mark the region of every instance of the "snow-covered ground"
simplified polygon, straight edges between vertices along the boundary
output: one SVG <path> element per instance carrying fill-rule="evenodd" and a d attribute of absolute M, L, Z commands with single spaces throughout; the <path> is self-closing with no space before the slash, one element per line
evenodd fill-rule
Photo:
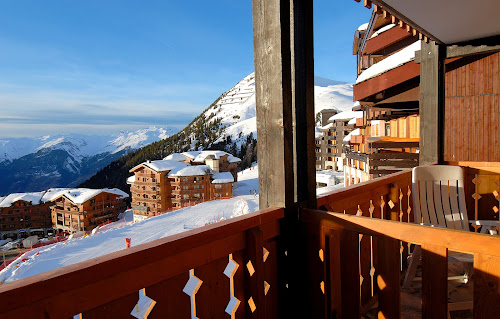
<path fill-rule="evenodd" d="M 133 218 L 129 212 L 123 215 L 124 219 L 104 227 L 91 236 L 70 239 L 65 242 L 38 248 L 24 254 L 6 268 L 0 272 L 0 283 L 10 282 L 97 257 L 117 251 L 125 248 L 125 238 L 130 238 L 133 246 L 145 243 L 210 223 L 216 222 L 222 218 L 227 219 L 249 213 L 258 210 L 258 169 L 256 165 L 251 168 L 238 173 L 238 187 L 234 191 L 234 197 L 230 199 L 212 201 L 185 208 L 163 215 L 149 218 L 140 222 L 132 223 Z"/>

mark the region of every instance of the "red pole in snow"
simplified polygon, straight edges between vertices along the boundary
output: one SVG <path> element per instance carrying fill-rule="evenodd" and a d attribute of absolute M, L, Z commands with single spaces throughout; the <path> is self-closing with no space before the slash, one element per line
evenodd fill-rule
<path fill-rule="evenodd" d="M 126 244 L 126 248 L 130 248 L 131 246 L 131 238 L 125 238 Z"/>

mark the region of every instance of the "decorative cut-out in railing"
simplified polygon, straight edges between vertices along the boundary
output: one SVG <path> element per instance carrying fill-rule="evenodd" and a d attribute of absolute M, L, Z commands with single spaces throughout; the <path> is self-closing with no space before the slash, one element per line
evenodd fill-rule
<path fill-rule="evenodd" d="M 140 290 L 139 291 L 139 299 L 137 303 L 134 307 L 130 314 L 131 315 L 136 318 L 141 319 L 146 319 L 152 310 L 156 303 L 156 301 L 150 298 L 146 295 L 146 289 L 144 288 Z"/>
<path fill-rule="evenodd" d="M 324 281 L 321 281 L 320 284 L 320 290 L 321 290 L 324 295 L 325 293 L 325 286 Z"/>
<path fill-rule="evenodd" d="M 270 289 L 270 284 L 266 281 L 264 281 L 264 294 L 267 295 Z"/>
<path fill-rule="evenodd" d="M 322 262 L 324 262 L 324 253 L 323 249 L 320 249 L 319 252 L 319 257 Z"/>
<path fill-rule="evenodd" d="M 255 272 L 254 266 L 253 265 L 251 261 L 249 260 L 247 264 L 246 265 L 247 269 L 249 273 L 250 277 L 252 277 Z"/>
<path fill-rule="evenodd" d="M 479 199 L 483 198 L 482 197 L 479 193 L 479 185 L 481 182 L 480 178 L 479 178 L 478 174 L 475 174 L 475 178 L 471 181 L 474 183 L 475 187 L 475 191 L 472 197 L 475 201 L 475 220 L 479 220 L 478 216 L 479 208 L 478 210 L 479 204 Z M 475 232 L 478 232 L 478 229 L 482 226 L 478 225 L 472 225 L 472 226 L 475 230 Z"/>
<path fill-rule="evenodd" d="M 360 205 L 358 205 L 358 207 L 357 211 L 356 216 L 362 216 L 363 214 L 362 210 L 360 209 Z"/>
<path fill-rule="evenodd" d="M 263 248 L 263 262 L 267 262 L 266 261 L 270 253 L 264 246 Z"/>
<path fill-rule="evenodd" d="M 370 236 L 370 277 L 371 295 L 373 298 L 374 294 L 374 276 L 375 270 L 374 266 L 373 249 L 373 238 L 374 237 Z M 373 218 L 373 214 L 375 207 L 372 200 L 370 200 L 370 209 L 369 207 L 370 218 Z"/>
<path fill-rule="evenodd" d="M 381 196 L 380 206 L 381 210 L 381 219 L 384 219 L 384 210 L 386 202 L 385 201 L 383 196 Z"/>
<path fill-rule="evenodd" d="M 248 301 L 249 306 L 252 313 L 255 312 L 256 308 L 255 302 L 254 301 L 252 297 L 250 297 Z"/>
<path fill-rule="evenodd" d="M 407 222 L 410 223 L 410 216 L 412 208 L 411 207 L 410 198 L 412 193 L 410 185 L 408 186 L 407 195 Z M 411 245 L 411 243 L 408 243 L 408 254 L 410 253 Z"/>
<path fill-rule="evenodd" d="M 389 200 L 388 204 L 391 209 L 392 209 L 396 206 L 395 205 L 392 200 Z"/>
<path fill-rule="evenodd" d="M 74 314 L 73 319 L 82 319 L 83 318 L 81 312 L 80 314 L 75 315 Z"/>
<path fill-rule="evenodd" d="M 196 315 L 196 294 L 201 286 L 202 284 L 204 282 L 194 275 L 194 269 L 191 269 L 189 273 L 189 279 L 185 286 L 183 290 L 183 292 L 190 296 L 191 300 L 191 309 L 192 307 L 191 317 L 192 319 L 197 318 Z"/>
<path fill-rule="evenodd" d="M 230 299 L 228 304 L 225 310 L 225 312 L 232 316 L 230 318 L 234 319 L 235 317 L 236 310 L 238 309 L 240 302 L 235 296 L 234 291 L 234 276 L 239 266 L 234 260 L 232 254 L 230 254 L 228 260 L 229 258 L 228 264 L 225 269 L 224 273 L 230 280 Z"/>

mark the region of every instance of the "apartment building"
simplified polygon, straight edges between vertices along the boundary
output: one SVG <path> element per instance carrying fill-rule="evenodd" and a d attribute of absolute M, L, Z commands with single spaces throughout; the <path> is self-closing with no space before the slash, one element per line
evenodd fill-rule
<path fill-rule="evenodd" d="M 173 210 L 211 200 L 228 197 L 232 197 L 232 189 L 236 179 L 238 158 L 222 151 L 204 151 L 198 152 L 175 153 L 168 156 L 163 160 L 149 161 L 140 164 L 130 170 L 133 175 L 126 181 L 131 185 L 132 207 L 134 214 L 137 218 L 153 216 Z"/>
<path fill-rule="evenodd" d="M 67 232 L 71 233 L 79 231 L 89 231 L 102 224 L 109 221 L 116 221 L 119 214 L 126 210 L 126 203 L 125 199 L 129 197 L 126 193 L 118 189 L 92 189 L 78 188 L 76 189 L 65 189 L 51 196 L 51 217 L 53 227 L 60 232 Z"/>

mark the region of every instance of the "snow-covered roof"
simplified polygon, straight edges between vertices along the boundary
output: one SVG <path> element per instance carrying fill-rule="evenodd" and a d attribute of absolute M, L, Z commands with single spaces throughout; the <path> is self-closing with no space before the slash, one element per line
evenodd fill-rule
<path fill-rule="evenodd" d="M 222 172 L 220 173 L 214 173 L 213 176 L 214 179 L 213 179 L 212 183 L 216 184 L 219 183 L 230 183 L 234 182 L 234 178 L 232 174 L 229 172 Z"/>
<path fill-rule="evenodd" d="M 66 197 L 68 199 L 75 204 L 82 204 L 85 202 L 102 193 L 109 193 L 114 194 L 120 196 L 119 198 L 124 198 L 129 197 L 128 194 L 116 188 L 108 189 L 109 188 L 99 189 L 77 188 L 73 189 L 67 189 L 57 192 L 51 195 L 49 200 L 54 200 L 62 196 Z"/>
<path fill-rule="evenodd" d="M 320 130 L 327 130 L 333 127 L 333 123 L 330 123 L 324 126 L 320 127 Z"/>
<path fill-rule="evenodd" d="M 382 27 L 373 33 L 371 37 L 369 38 L 371 39 L 376 37 L 382 33 L 391 29 L 397 25 L 393 24 L 389 24 L 387 25 Z"/>
<path fill-rule="evenodd" d="M 10 194 L 7 196 L 3 197 L 3 199 L 0 203 L 0 207 L 9 207 L 15 202 L 20 200 L 28 202 L 31 202 L 32 205 L 39 205 L 42 200 L 42 198 L 45 192 L 34 192 L 30 193 L 16 193 Z"/>
<path fill-rule="evenodd" d="M 408 46 L 400 51 L 373 65 L 361 73 L 356 80 L 356 84 L 360 83 L 374 77 L 398 67 L 411 61 L 415 59 L 415 51 L 421 50 L 421 45 L 420 41 L 417 41 L 412 44 Z"/>
<path fill-rule="evenodd" d="M 129 171 L 132 172 L 136 170 L 139 166 L 143 165 L 157 172 L 170 171 L 176 169 L 180 169 L 187 166 L 188 164 L 172 160 L 155 160 L 157 161 L 152 161 L 144 162 L 136 166 Z"/>
<path fill-rule="evenodd" d="M 351 118 L 353 119 L 349 120 L 348 125 L 352 125 L 356 124 L 356 118 Z"/>
<path fill-rule="evenodd" d="M 360 25 L 357 30 L 360 31 L 366 31 L 368 27 L 369 23 L 363 23 L 365 24 Z"/>
<path fill-rule="evenodd" d="M 179 153 L 173 153 L 164 158 L 164 160 L 168 160 L 179 161 L 179 162 L 184 161 L 186 160 L 186 156 Z"/>
<path fill-rule="evenodd" d="M 339 173 L 328 170 L 317 170 L 316 173 L 316 182 L 327 184 L 329 184 L 331 180 L 335 180 L 335 176 L 339 175 L 337 174 Z"/>
<path fill-rule="evenodd" d="M 343 138 L 343 142 L 347 142 L 346 143 L 351 141 L 351 136 L 356 135 L 360 135 L 360 129 L 358 128 L 354 130 L 347 135 Z"/>
<path fill-rule="evenodd" d="M 228 157 L 228 162 L 230 163 L 234 163 L 241 162 L 241 159 L 237 157 L 230 155 Z"/>
<path fill-rule="evenodd" d="M 361 118 L 363 115 L 363 111 L 345 111 L 340 113 L 339 113 L 329 118 L 328 122 L 332 122 L 336 120 L 350 120 L 354 118 Z"/>
<path fill-rule="evenodd" d="M 133 176 L 129 176 L 127 179 L 127 183 L 133 183 L 135 180 L 135 175 L 131 175 Z"/>
<path fill-rule="evenodd" d="M 181 168 L 172 170 L 168 175 L 170 177 L 191 176 L 193 176 L 208 175 L 213 173 L 209 165 L 195 165 L 193 166 L 188 166 Z"/>

